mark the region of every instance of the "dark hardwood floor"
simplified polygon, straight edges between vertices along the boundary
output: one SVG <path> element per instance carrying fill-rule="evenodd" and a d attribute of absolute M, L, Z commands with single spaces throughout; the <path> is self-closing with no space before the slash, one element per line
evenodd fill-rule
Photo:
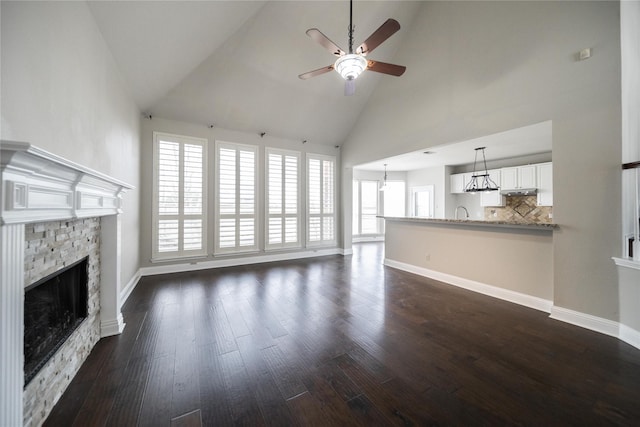
<path fill-rule="evenodd" d="M 611 337 L 549 319 L 547 314 L 382 266 L 382 244 L 355 244 L 353 257 L 336 256 L 143 278 L 122 309 L 126 325 L 123 335 L 101 339 L 46 422 L 48 426 L 112 426 L 339 425 L 543 425 L 640 425 L 640 351 Z"/>

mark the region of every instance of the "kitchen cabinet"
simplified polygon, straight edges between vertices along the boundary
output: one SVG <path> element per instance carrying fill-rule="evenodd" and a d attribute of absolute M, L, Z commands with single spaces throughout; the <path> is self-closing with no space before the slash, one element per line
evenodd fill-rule
<path fill-rule="evenodd" d="M 526 165 L 524 166 L 501 168 L 501 190 L 507 190 L 531 188 L 537 188 L 536 175 L 536 165 Z"/>
<path fill-rule="evenodd" d="M 505 206 L 505 198 L 498 190 L 496 191 L 481 192 L 480 205 L 484 207 L 498 207 Z M 500 186 L 501 180 L 501 169 L 496 169 L 488 171 L 489 177 L 496 185 Z"/>
<path fill-rule="evenodd" d="M 465 193 L 464 189 L 467 184 L 471 179 L 472 173 L 463 173 L 459 174 L 454 174 L 450 175 L 450 193 L 456 194 Z"/>
<path fill-rule="evenodd" d="M 538 190 L 537 193 L 537 206 L 553 206 L 553 186 L 552 163 L 550 162 L 536 165 L 537 185 Z"/>

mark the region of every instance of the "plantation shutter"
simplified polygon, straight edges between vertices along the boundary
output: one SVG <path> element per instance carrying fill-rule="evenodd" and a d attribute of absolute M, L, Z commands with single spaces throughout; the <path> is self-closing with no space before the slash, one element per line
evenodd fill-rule
<path fill-rule="evenodd" d="M 216 151 L 217 167 L 217 178 L 216 253 L 227 253 L 257 250 L 257 238 L 256 234 L 257 222 L 257 192 L 257 147 L 238 144 L 218 142 Z"/>
<path fill-rule="evenodd" d="M 191 256 L 201 256 L 206 254 L 205 227 L 205 152 L 206 140 L 202 139 L 154 132 L 154 174 L 153 245 L 152 258 L 157 259 Z"/>
<path fill-rule="evenodd" d="M 308 212 L 307 235 L 308 245 L 328 244 L 335 243 L 336 238 L 335 233 L 335 158 L 326 156 L 307 154 Z"/>
<path fill-rule="evenodd" d="M 267 177 L 266 226 L 266 249 L 272 249 L 290 247 L 300 247 L 301 243 L 299 230 L 300 220 L 299 197 L 299 173 L 300 153 L 266 148 L 266 173 Z"/>

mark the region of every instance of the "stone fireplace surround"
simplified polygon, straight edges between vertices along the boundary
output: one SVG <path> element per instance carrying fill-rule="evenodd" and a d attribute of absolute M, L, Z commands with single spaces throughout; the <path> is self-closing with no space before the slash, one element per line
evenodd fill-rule
<path fill-rule="evenodd" d="M 0 426 L 40 425 L 88 355 L 99 338 L 119 334 L 125 326 L 121 314 L 120 287 L 121 233 L 120 217 L 123 193 L 133 187 L 123 182 L 22 142 L 0 141 L 2 182 L 1 192 L 0 275 L 0 383 Z M 94 252 L 97 284 L 94 294 L 94 311 L 70 337 L 71 345 L 64 344 L 24 390 L 23 344 L 24 326 L 24 288 L 35 281 L 34 277 L 47 275 L 50 270 L 56 271 L 85 252 Z M 52 252 L 50 257 L 27 256 L 36 245 L 31 245 L 34 240 L 39 241 L 37 250 Z M 73 242 L 80 237 L 89 240 L 87 245 Z M 42 389 L 47 389 L 48 395 L 42 395 Z"/>

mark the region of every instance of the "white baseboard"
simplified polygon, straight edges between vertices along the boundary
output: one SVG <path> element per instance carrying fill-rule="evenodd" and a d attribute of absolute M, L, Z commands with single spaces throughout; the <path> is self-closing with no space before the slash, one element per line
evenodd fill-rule
<path fill-rule="evenodd" d="M 131 293 L 135 288 L 141 277 L 141 272 L 139 268 L 131 279 L 120 292 L 120 302 L 121 306 L 124 305 Z"/>
<path fill-rule="evenodd" d="M 216 268 L 246 265 L 269 262 L 282 261 L 316 257 L 330 255 L 348 255 L 350 250 L 344 250 L 340 248 L 327 248 L 325 249 L 312 249 L 296 252 L 274 253 L 243 257 L 226 257 L 207 261 L 165 265 L 161 265 L 148 267 L 143 267 L 139 270 L 142 277 L 143 276 L 192 271 Z"/>
<path fill-rule="evenodd" d="M 386 239 L 384 235 L 379 235 L 381 236 L 376 236 L 356 237 L 352 238 L 352 243 L 374 242 L 382 242 Z"/>
<path fill-rule="evenodd" d="M 553 303 L 548 300 L 494 286 L 471 280 L 448 274 L 385 258 L 384 264 L 388 266 L 437 280 L 445 283 L 514 303 L 549 313 Z"/>
<path fill-rule="evenodd" d="M 342 254 L 343 256 L 352 255 L 353 253 L 353 249 L 344 249 L 342 250 Z"/>
<path fill-rule="evenodd" d="M 620 326 L 619 337 L 621 340 L 631 345 L 636 348 L 640 349 L 640 332 L 625 325 L 621 324 Z"/>
<path fill-rule="evenodd" d="M 124 323 L 123 318 L 121 313 L 118 313 L 118 318 L 114 319 L 101 320 L 100 324 L 101 332 L 101 338 L 109 337 L 110 336 L 117 335 L 121 334 L 124 329 L 126 324 Z"/>
<path fill-rule="evenodd" d="M 575 325 L 614 337 L 619 338 L 620 323 L 595 316 L 572 310 L 557 306 L 553 306 L 551 312 L 551 318 Z"/>

